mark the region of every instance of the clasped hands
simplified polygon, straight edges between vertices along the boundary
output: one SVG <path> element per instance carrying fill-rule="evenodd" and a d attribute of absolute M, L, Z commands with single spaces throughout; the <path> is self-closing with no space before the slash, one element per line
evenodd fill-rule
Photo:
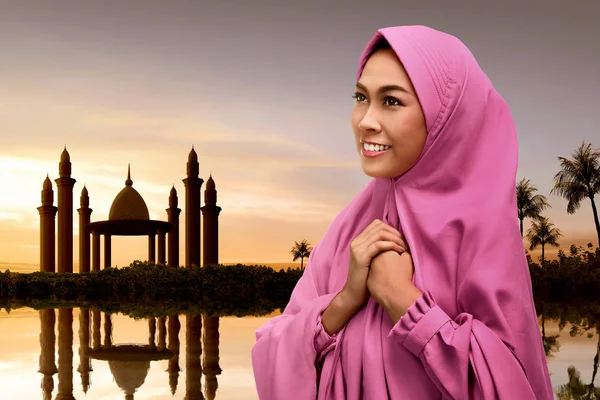
<path fill-rule="evenodd" d="M 376 219 L 359 234 L 350 245 L 350 261 L 348 277 L 343 290 L 348 300 L 357 308 L 362 307 L 370 295 L 387 312 L 394 325 L 407 310 L 422 293 L 412 284 L 414 269 L 413 261 L 407 245 L 399 231 L 380 220 Z"/>

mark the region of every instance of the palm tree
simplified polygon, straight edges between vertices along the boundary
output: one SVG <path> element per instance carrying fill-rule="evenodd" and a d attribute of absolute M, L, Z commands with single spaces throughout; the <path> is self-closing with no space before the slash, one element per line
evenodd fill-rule
<path fill-rule="evenodd" d="M 540 216 L 537 220 L 533 221 L 531 226 L 528 230 L 526 237 L 530 244 L 529 250 L 534 250 L 537 246 L 542 246 L 541 262 L 542 266 L 544 265 L 545 255 L 545 245 L 551 245 L 557 248 L 559 245 L 557 241 L 559 237 L 563 237 L 561 233 L 557 228 L 555 228 L 553 223 L 549 222 L 547 217 Z"/>
<path fill-rule="evenodd" d="M 572 365 L 567 368 L 568 376 L 568 383 L 560 386 L 556 393 L 558 400 L 594 400 L 600 398 L 600 389 L 594 387 L 593 383 L 588 385 L 584 384 L 581 378 L 580 372 Z"/>
<path fill-rule="evenodd" d="M 520 231 L 523 238 L 523 220 L 526 218 L 538 219 L 542 211 L 546 208 L 550 207 L 544 195 L 538 194 L 533 194 L 538 190 L 535 186 L 531 184 L 529 179 L 522 178 L 518 183 L 516 187 L 517 197 L 518 217 L 520 221 Z"/>
<path fill-rule="evenodd" d="M 303 262 L 304 258 L 309 258 L 312 248 L 306 239 L 304 239 L 299 243 L 295 241 L 295 243 L 291 250 L 291 254 L 293 255 L 293 259 L 294 263 L 299 257 L 301 260 L 301 270 L 304 270 Z"/>
<path fill-rule="evenodd" d="M 574 152 L 571 159 L 558 157 L 562 169 L 554 176 L 555 184 L 551 192 L 559 195 L 568 200 L 567 210 L 568 214 L 574 214 L 580 206 L 582 200 L 587 197 L 590 199 L 598 238 L 598 246 L 600 246 L 600 223 L 596 206 L 594 199 L 594 195 L 600 192 L 600 150 L 591 148 L 591 143 L 586 145 L 583 141 L 581 146 Z"/>

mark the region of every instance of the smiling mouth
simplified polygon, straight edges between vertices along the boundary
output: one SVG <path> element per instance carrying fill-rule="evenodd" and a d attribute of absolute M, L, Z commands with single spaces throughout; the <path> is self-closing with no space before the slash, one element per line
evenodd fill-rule
<path fill-rule="evenodd" d="M 370 152 L 382 152 L 387 150 L 391 148 L 391 146 L 362 142 L 362 149 L 367 151 Z"/>

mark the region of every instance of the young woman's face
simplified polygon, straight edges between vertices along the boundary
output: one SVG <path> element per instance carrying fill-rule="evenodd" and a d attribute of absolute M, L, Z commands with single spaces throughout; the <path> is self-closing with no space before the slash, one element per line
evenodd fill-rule
<path fill-rule="evenodd" d="M 357 148 L 360 156 L 362 168 L 366 175 L 377 178 L 392 178 L 403 174 L 415 164 L 423 149 L 427 136 L 426 121 L 415 91 L 403 66 L 392 49 L 379 49 L 369 58 L 357 83 L 355 95 L 356 102 L 352 112 L 351 120 Z M 376 144 L 374 147 L 369 143 Z"/>

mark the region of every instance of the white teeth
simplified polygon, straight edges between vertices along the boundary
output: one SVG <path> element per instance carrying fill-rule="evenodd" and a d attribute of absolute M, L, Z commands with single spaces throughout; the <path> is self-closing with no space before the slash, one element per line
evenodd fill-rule
<path fill-rule="evenodd" d="M 390 146 L 386 146 L 377 144 L 375 145 L 373 144 L 363 143 L 363 148 L 368 151 L 383 151 L 388 149 L 392 147 Z"/>

